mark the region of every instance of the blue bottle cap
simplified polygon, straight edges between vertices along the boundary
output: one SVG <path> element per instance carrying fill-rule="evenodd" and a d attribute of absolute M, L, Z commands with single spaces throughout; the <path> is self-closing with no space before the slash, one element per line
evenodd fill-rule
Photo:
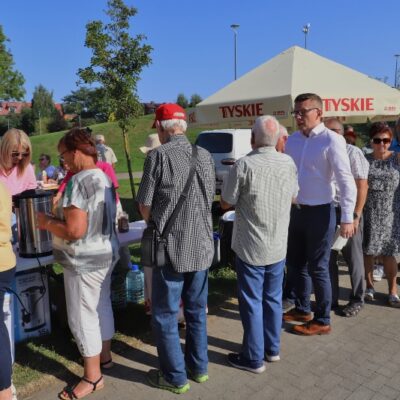
<path fill-rule="evenodd" d="M 131 266 L 131 270 L 134 271 L 139 271 L 139 266 L 136 264 L 132 264 Z"/>

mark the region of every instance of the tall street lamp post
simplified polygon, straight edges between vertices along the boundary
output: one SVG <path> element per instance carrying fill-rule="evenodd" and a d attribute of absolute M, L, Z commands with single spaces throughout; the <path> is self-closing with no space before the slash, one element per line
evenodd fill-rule
<path fill-rule="evenodd" d="M 231 27 L 234 33 L 234 80 L 238 79 L 237 78 L 237 30 L 239 27 L 239 25 L 237 24 L 233 24 L 229 27 Z"/>
<path fill-rule="evenodd" d="M 394 83 L 394 87 L 397 88 L 398 84 L 398 57 L 400 57 L 400 54 L 395 54 L 394 57 L 396 58 L 395 67 L 395 72 Z"/>
<path fill-rule="evenodd" d="M 311 25 L 312 24 L 308 23 L 307 24 L 303 26 L 302 31 L 304 34 L 304 48 L 307 49 L 307 36 L 309 32 Z"/>

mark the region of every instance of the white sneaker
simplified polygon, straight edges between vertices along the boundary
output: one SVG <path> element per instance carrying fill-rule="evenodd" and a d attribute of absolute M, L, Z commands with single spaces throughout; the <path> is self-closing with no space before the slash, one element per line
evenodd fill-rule
<path fill-rule="evenodd" d="M 278 355 L 269 355 L 265 354 L 265 360 L 268 362 L 276 362 L 280 361 L 280 357 L 279 353 Z"/>
<path fill-rule="evenodd" d="M 380 281 L 381 281 L 384 276 L 384 269 L 383 265 L 374 265 L 373 276 L 373 280 L 377 282 Z"/>
<path fill-rule="evenodd" d="M 367 288 L 364 296 L 364 300 L 367 301 L 372 301 L 374 300 L 375 290 L 372 288 Z"/>
<path fill-rule="evenodd" d="M 390 294 L 388 298 L 388 302 L 390 306 L 396 308 L 400 308 L 400 299 L 398 295 L 394 295 Z"/>

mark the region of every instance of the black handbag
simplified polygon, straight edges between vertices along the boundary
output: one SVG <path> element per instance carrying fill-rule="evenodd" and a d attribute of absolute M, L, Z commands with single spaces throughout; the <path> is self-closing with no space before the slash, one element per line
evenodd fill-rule
<path fill-rule="evenodd" d="M 167 238 L 172 227 L 186 199 L 195 173 L 197 157 L 197 147 L 193 145 L 192 148 L 192 154 L 189 174 L 184 188 L 180 196 L 176 206 L 165 227 L 161 235 L 158 231 L 156 226 L 153 221 L 149 221 L 148 225 L 144 230 L 141 242 L 141 265 L 149 267 L 162 267 L 166 265 L 168 257 L 167 248 Z"/>

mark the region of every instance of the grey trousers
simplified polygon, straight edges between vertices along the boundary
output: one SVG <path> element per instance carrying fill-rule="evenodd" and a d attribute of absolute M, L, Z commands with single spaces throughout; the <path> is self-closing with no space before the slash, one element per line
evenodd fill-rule
<path fill-rule="evenodd" d="M 349 300 L 353 303 L 363 303 L 366 285 L 365 280 L 365 275 L 363 253 L 362 247 L 363 233 L 363 219 L 361 215 L 359 226 L 357 232 L 353 237 L 349 239 L 347 243 L 341 251 L 344 259 L 349 269 L 351 284 L 351 290 Z M 329 266 L 332 291 L 332 304 L 338 303 L 339 293 L 339 274 L 337 260 L 338 252 L 333 250 L 331 252 Z"/>

